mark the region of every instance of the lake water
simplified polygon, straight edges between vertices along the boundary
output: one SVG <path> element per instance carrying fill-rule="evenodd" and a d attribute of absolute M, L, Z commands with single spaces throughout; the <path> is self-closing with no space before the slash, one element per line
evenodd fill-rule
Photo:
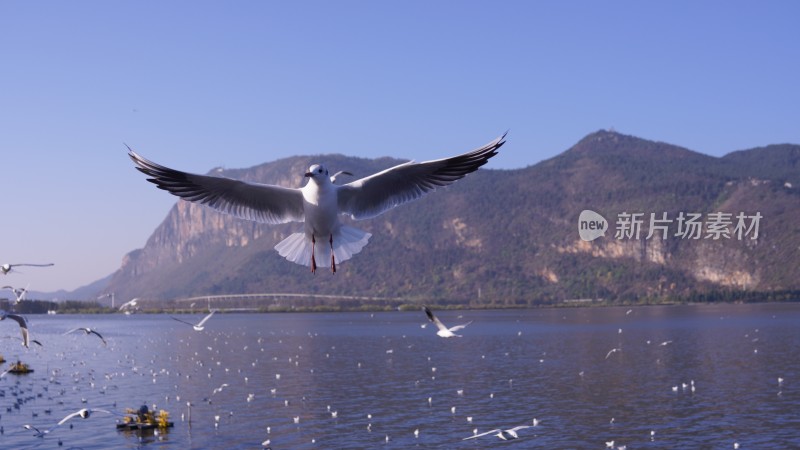
<path fill-rule="evenodd" d="M 515 448 L 604 449 L 607 441 L 629 449 L 698 448 L 743 449 L 800 448 L 800 304 L 765 304 L 620 308 L 552 309 L 489 311 L 439 311 L 438 317 L 449 326 L 473 320 L 460 338 L 440 339 L 422 312 L 291 314 L 216 314 L 201 333 L 164 315 L 96 315 L 28 316 L 33 337 L 45 345 L 27 350 L 19 345 L 19 329 L 13 321 L 0 322 L 1 352 L 10 361 L 20 358 L 36 370 L 31 375 L 7 375 L 0 380 L 0 448 L 84 448 L 258 449 L 267 438 L 273 449 L 426 448 L 481 448 L 508 444 Z M 26 423 L 47 430 L 65 416 L 85 407 L 123 412 L 126 407 L 138 408 L 142 403 L 169 411 L 175 426 L 164 433 L 117 432 L 115 416 L 97 413 L 87 419 L 75 418 L 40 439 L 22 425 Z M 504 442 L 491 435 L 464 441 L 475 432 L 532 424 L 536 417 L 538 426 L 519 430 L 518 440 Z M 94 335 L 62 333 L 78 326 L 90 326 L 104 335 L 107 347 Z M 201 314 L 181 318 L 199 321 Z"/>

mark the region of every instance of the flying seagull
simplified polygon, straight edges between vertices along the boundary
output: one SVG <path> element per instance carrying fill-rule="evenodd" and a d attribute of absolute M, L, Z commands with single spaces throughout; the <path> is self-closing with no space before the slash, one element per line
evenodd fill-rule
<path fill-rule="evenodd" d="M 15 321 L 19 324 L 22 336 L 22 343 L 27 349 L 29 345 L 29 334 L 27 326 L 27 322 L 24 317 L 16 314 L 9 313 L 3 310 L 0 310 L 0 321 L 4 320 L 7 318 L 11 319 Z M 38 344 L 41 345 L 38 341 L 34 341 Z"/>
<path fill-rule="evenodd" d="M 410 161 L 343 185 L 334 184 L 337 176 L 349 173 L 342 171 L 331 177 L 327 168 L 321 164 L 312 164 L 304 175 L 310 180 L 301 188 L 290 188 L 273 185 L 252 183 L 220 177 L 192 174 L 168 168 L 144 158 L 128 147 L 129 154 L 137 169 L 148 176 L 148 180 L 160 188 L 186 200 L 199 203 L 240 218 L 271 224 L 294 222 L 305 222 L 304 230 L 292 234 L 275 246 L 279 254 L 291 262 L 310 267 L 313 274 L 317 267 L 330 267 L 335 274 L 337 262 L 344 262 L 361 251 L 371 237 L 371 233 L 339 223 L 339 214 L 346 214 L 357 220 L 373 218 L 397 206 L 417 199 L 439 187 L 450 185 L 488 162 L 505 142 L 505 134 L 486 145 L 464 154 L 447 158 L 422 162 Z"/>
<path fill-rule="evenodd" d="M 13 268 L 22 266 L 35 267 L 46 267 L 53 266 L 53 263 L 45 264 L 33 264 L 22 263 L 18 264 L 4 264 L 0 265 L 0 271 L 4 275 L 14 271 Z"/>
<path fill-rule="evenodd" d="M 517 431 L 532 427 L 530 426 L 518 426 L 513 428 L 504 430 L 498 429 L 491 430 L 486 432 L 474 435 L 463 439 L 466 440 L 473 439 L 488 435 L 492 435 L 496 436 L 502 440 L 510 440 L 519 438 Z"/>
<path fill-rule="evenodd" d="M 135 308 L 137 305 L 139 298 L 137 297 L 123 304 L 119 307 L 119 311 L 123 311 L 127 308 Z"/>
<path fill-rule="evenodd" d="M 23 301 L 28 291 L 27 292 L 27 287 L 25 288 L 15 288 L 11 286 L 7 285 L 8 286 L 3 286 L 2 289 L 7 289 L 11 290 L 14 294 L 16 298 L 16 300 L 15 304 L 18 304 Z"/>
<path fill-rule="evenodd" d="M 170 316 L 172 319 L 192 326 L 195 331 L 201 331 L 204 329 L 204 325 L 215 313 L 217 309 L 213 310 L 199 322 L 196 324 L 191 323 L 174 317 Z"/>
<path fill-rule="evenodd" d="M 86 335 L 93 334 L 100 338 L 104 345 L 108 345 L 107 344 L 105 340 L 100 333 L 90 328 L 84 327 L 79 327 L 68 331 L 63 335 L 69 334 L 76 331 L 84 331 Z"/>
<path fill-rule="evenodd" d="M 430 321 L 434 323 L 438 330 L 437 335 L 444 338 L 455 337 L 462 337 L 453 332 L 463 329 L 468 325 L 473 322 L 471 321 L 465 324 L 454 326 L 450 328 L 446 327 L 433 313 L 427 306 L 423 306 L 423 308 Z"/>
<path fill-rule="evenodd" d="M 85 408 L 70 414 L 65 417 L 54 426 L 52 428 L 42 431 L 35 427 L 31 425 L 24 425 L 23 427 L 36 433 L 34 436 L 39 437 L 43 437 L 51 432 L 71 419 L 78 416 L 84 419 L 89 418 L 92 414 L 97 412 L 101 413 L 110 414 L 115 414 L 110 411 L 105 410 L 101 409 L 93 409 Z"/>

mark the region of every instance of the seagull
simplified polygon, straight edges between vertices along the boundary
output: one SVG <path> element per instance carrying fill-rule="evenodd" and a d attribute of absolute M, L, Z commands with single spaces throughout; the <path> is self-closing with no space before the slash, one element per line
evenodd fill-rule
<path fill-rule="evenodd" d="M 17 304 L 21 303 L 24 299 L 24 298 L 28 291 L 27 288 L 15 288 L 11 286 L 7 285 L 8 286 L 3 286 L 2 289 L 7 289 L 11 290 L 14 294 L 16 298 L 16 300 L 15 304 Z"/>
<path fill-rule="evenodd" d="M 144 158 L 128 147 L 129 155 L 138 170 L 148 176 L 148 180 L 162 189 L 191 202 L 196 202 L 239 218 L 271 224 L 294 222 L 304 222 L 304 229 L 289 236 L 275 246 L 279 254 L 290 262 L 310 267 L 313 274 L 318 267 L 330 267 L 335 274 L 337 260 L 341 263 L 361 251 L 371 237 L 371 233 L 339 223 L 339 214 L 345 214 L 356 220 L 372 218 L 400 205 L 420 198 L 428 192 L 453 183 L 487 163 L 505 142 L 505 134 L 488 144 L 466 153 L 452 157 L 421 162 L 410 161 L 343 185 L 335 184 L 337 177 L 349 173 L 340 172 L 331 177 L 327 168 L 321 164 L 312 164 L 304 174 L 309 180 L 302 188 L 290 188 L 273 185 L 252 183 L 220 177 L 187 173 L 163 166 Z"/>
<path fill-rule="evenodd" d="M 462 337 L 454 333 L 454 332 L 464 328 L 468 325 L 472 323 L 472 321 L 465 324 L 459 325 L 449 328 L 446 327 L 433 313 L 427 306 L 422 306 L 429 319 L 438 328 L 437 335 L 444 338 L 455 337 Z"/>
<path fill-rule="evenodd" d="M 123 304 L 119 307 L 119 311 L 123 311 L 127 308 L 135 308 L 139 299 L 138 297 L 137 297 Z"/>
<path fill-rule="evenodd" d="M 605 358 L 606 359 L 608 359 L 613 353 L 617 352 L 621 352 L 623 350 L 620 348 L 612 348 L 607 354 Z"/>
<path fill-rule="evenodd" d="M 478 438 L 487 435 L 493 435 L 497 437 L 502 440 L 510 440 L 519 438 L 517 431 L 532 427 L 528 425 L 529 426 L 519 426 L 509 429 L 504 430 L 498 429 L 491 430 L 483 433 L 477 434 L 463 439 L 461 440 L 466 440 Z"/>
<path fill-rule="evenodd" d="M 100 338 L 104 345 L 108 345 L 107 344 L 105 340 L 100 333 L 90 328 L 84 327 L 78 327 L 80 328 L 75 328 L 64 333 L 64 335 L 69 334 L 76 331 L 84 331 L 86 335 L 90 334 L 94 334 Z"/>
<path fill-rule="evenodd" d="M 79 416 L 84 419 L 89 418 L 93 413 L 97 412 L 109 414 L 115 414 L 110 411 L 105 410 L 101 409 L 93 409 L 85 408 L 70 414 L 65 417 L 54 426 L 47 430 L 42 431 L 35 427 L 31 425 L 24 425 L 23 427 L 36 433 L 34 436 L 42 438 L 53 431 L 57 428 L 73 418 Z"/>
<path fill-rule="evenodd" d="M 0 271 L 4 275 L 14 271 L 13 268 L 22 266 L 35 267 L 46 267 L 53 266 L 53 263 L 43 264 L 35 264 L 22 263 L 18 264 L 4 264 L 0 265 Z"/>
<path fill-rule="evenodd" d="M 29 346 L 29 332 L 27 327 L 27 323 L 26 319 L 22 316 L 15 314 L 9 313 L 3 310 L 0 310 L 0 321 L 5 320 L 7 317 L 15 321 L 19 324 L 22 336 L 22 345 L 28 348 Z M 37 341 L 33 341 L 40 345 L 42 345 Z"/>
<path fill-rule="evenodd" d="M 204 328 L 204 324 L 215 314 L 216 310 L 217 309 L 213 310 L 199 322 L 197 324 L 193 324 L 177 318 L 170 316 L 172 319 L 189 325 L 193 326 L 194 330 L 197 331 L 202 331 Z"/>

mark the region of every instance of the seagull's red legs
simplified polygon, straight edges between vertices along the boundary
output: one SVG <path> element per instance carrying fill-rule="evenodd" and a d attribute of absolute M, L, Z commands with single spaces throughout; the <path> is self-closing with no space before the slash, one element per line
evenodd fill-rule
<path fill-rule="evenodd" d="M 330 241 L 329 239 L 331 250 L 331 263 L 332 273 L 336 273 L 335 257 L 334 253 L 333 244 L 333 237 L 331 233 L 330 237 Z"/>
<path fill-rule="evenodd" d="M 311 272 L 315 274 L 316 269 L 315 252 L 315 238 L 313 234 L 312 235 L 312 245 L 311 266 Z"/>

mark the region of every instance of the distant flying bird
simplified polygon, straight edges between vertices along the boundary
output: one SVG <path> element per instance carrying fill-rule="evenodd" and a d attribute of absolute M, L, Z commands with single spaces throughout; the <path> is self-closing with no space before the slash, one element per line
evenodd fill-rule
<path fill-rule="evenodd" d="M 517 431 L 532 427 L 530 426 L 518 426 L 513 428 L 504 430 L 498 429 L 491 430 L 486 432 L 474 435 L 463 439 L 464 440 L 475 439 L 483 436 L 490 435 L 498 436 L 497 437 L 502 440 L 510 440 L 519 438 Z"/>
<path fill-rule="evenodd" d="M 119 311 L 122 311 L 128 308 L 135 308 L 139 299 L 140 298 L 135 298 L 123 304 L 119 307 Z"/>
<path fill-rule="evenodd" d="M 195 331 L 202 331 L 204 328 L 204 324 L 215 314 L 216 310 L 211 310 L 211 312 L 200 321 L 196 324 L 191 323 L 174 317 L 170 316 L 172 319 L 192 326 Z"/>
<path fill-rule="evenodd" d="M 80 327 L 67 331 L 64 335 L 72 333 L 76 331 L 84 331 L 86 335 L 93 334 L 100 338 L 104 345 L 108 345 L 107 344 L 105 340 L 101 334 L 94 330 L 90 328 L 84 327 Z"/>
<path fill-rule="evenodd" d="M 368 242 L 371 234 L 339 222 L 339 214 L 346 214 L 357 220 L 373 218 L 397 206 L 417 199 L 439 187 L 450 185 L 488 162 L 505 142 L 505 134 L 486 145 L 459 156 L 417 163 L 410 161 L 343 185 L 334 184 L 337 176 L 348 172 L 340 172 L 331 177 L 327 168 L 320 164 L 312 164 L 304 175 L 310 180 L 301 188 L 290 188 L 273 185 L 252 183 L 220 177 L 192 174 L 165 167 L 142 157 L 128 147 L 130 157 L 140 171 L 150 177 L 148 181 L 169 192 L 186 200 L 203 204 L 217 210 L 241 218 L 271 224 L 291 222 L 305 222 L 304 230 L 292 234 L 275 246 L 279 254 L 291 262 L 310 267 L 313 273 L 317 267 L 331 267 L 332 272 L 336 272 L 336 261 L 343 262 L 360 252 Z"/>
<path fill-rule="evenodd" d="M 36 433 L 34 436 L 39 437 L 43 437 L 53 431 L 57 428 L 65 423 L 75 417 L 80 417 L 84 419 L 89 418 L 92 414 L 97 412 L 101 413 L 110 414 L 115 414 L 110 411 L 105 410 L 101 409 L 93 409 L 85 408 L 70 414 L 65 417 L 54 426 L 47 430 L 42 431 L 35 427 L 31 425 L 24 425 L 23 427 Z"/>
<path fill-rule="evenodd" d="M 14 271 L 13 268 L 16 267 L 26 266 L 31 267 L 46 267 L 53 266 L 53 263 L 45 264 L 33 264 L 21 263 L 19 264 L 4 264 L 0 265 L 0 271 L 4 275 Z"/>
<path fill-rule="evenodd" d="M 3 310 L 0 310 L 0 321 L 4 320 L 7 318 L 11 319 L 15 321 L 19 324 L 22 336 L 22 343 L 27 349 L 29 345 L 29 334 L 27 326 L 27 320 L 22 316 L 18 315 L 9 313 Z M 41 344 L 36 341 L 36 343 Z"/>
<path fill-rule="evenodd" d="M 28 291 L 27 292 L 27 287 L 25 288 L 16 288 L 6 285 L 8 286 L 3 286 L 2 289 L 7 289 L 11 290 L 14 294 L 16 298 L 16 302 L 14 303 L 18 304 L 23 301 Z"/>
<path fill-rule="evenodd" d="M 471 323 L 471 321 L 465 324 L 454 326 L 450 328 L 446 327 L 433 313 L 427 306 L 423 306 L 423 308 L 430 321 L 434 323 L 438 330 L 437 335 L 444 338 L 455 337 L 462 337 L 453 332 L 460 330 L 464 328 Z"/>
<path fill-rule="evenodd" d="M 605 358 L 606 359 L 608 359 L 612 354 L 617 352 L 621 352 L 623 350 L 620 348 L 612 348 L 607 354 Z"/>

